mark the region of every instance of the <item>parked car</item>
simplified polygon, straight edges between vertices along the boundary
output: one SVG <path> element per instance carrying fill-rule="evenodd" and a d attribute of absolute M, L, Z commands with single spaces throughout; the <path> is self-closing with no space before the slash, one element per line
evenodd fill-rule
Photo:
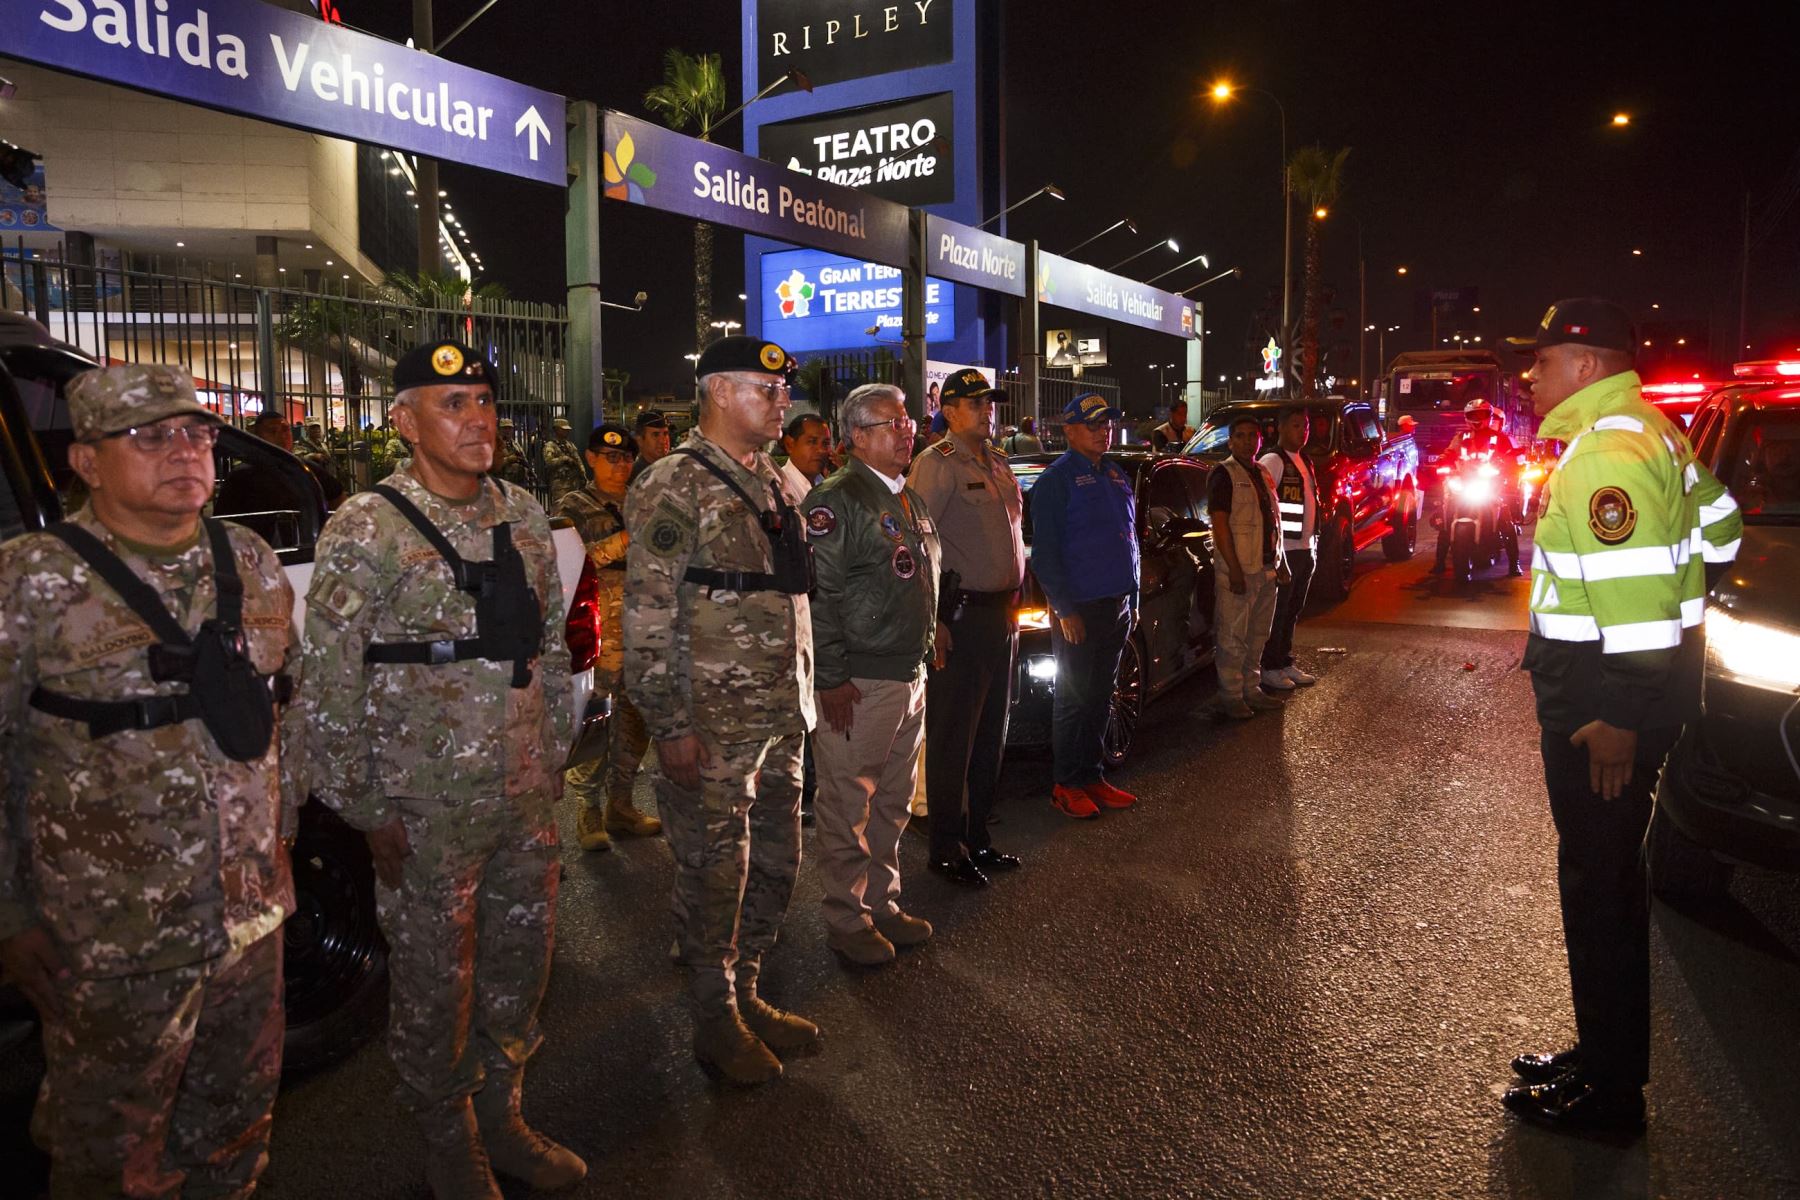
<path fill-rule="evenodd" d="M 1664 897 L 1706 899 L 1722 895 L 1738 863 L 1800 875 L 1800 588 L 1800 405 L 1800 361 L 1781 374 L 1778 364 L 1739 364 L 1740 383 L 1713 392 L 1696 411 L 1691 427 L 1697 454 L 1729 489 L 1742 511 L 1745 531 L 1736 558 L 1714 578 L 1706 622 L 1705 714 L 1685 730 L 1659 781 L 1648 846 L 1651 883 Z"/>
<path fill-rule="evenodd" d="M 1231 403 L 1208 414 L 1182 452 L 1209 462 L 1221 462 L 1228 454 L 1229 425 L 1242 415 L 1256 419 L 1263 429 L 1263 447 L 1274 446 L 1277 413 L 1295 403 L 1310 410 L 1310 437 L 1304 448 L 1317 479 L 1320 502 L 1316 572 L 1311 587 L 1313 595 L 1329 601 L 1348 596 L 1357 552 L 1379 540 L 1389 562 L 1403 562 L 1415 553 L 1419 520 L 1422 509 L 1418 452 L 1411 434 L 1384 434 L 1371 403 L 1328 396 L 1308 401 L 1262 399 Z"/>
<path fill-rule="evenodd" d="M 1184 458 L 1157 457 L 1132 449 L 1111 456 L 1131 476 L 1135 491 L 1141 562 L 1140 608 L 1137 622 L 1125 644 L 1105 737 L 1106 764 L 1121 764 L 1130 752 L 1144 705 L 1213 660 L 1213 597 L 1211 536 L 1206 520 L 1206 485 L 1211 466 Z M 1008 745 L 1040 745 L 1049 743 L 1056 674 L 1046 599 L 1029 569 L 1032 489 L 1040 473 L 1060 455 L 1040 454 L 1016 457 L 1009 461 L 1024 494 L 1028 568 L 1017 619 L 1020 637 Z"/>
<path fill-rule="evenodd" d="M 338 1059 L 379 1031 L 386 1018 L 387 949 L 376 922 L 372 863 L 364 837 L 314 799 L 301 808 L 299 833 L 291 854 L 297 905 L 284 926 L 287 1029 L 284 1064 L 289 1071 L 304 1071 Z M 63 389 L 70 379 L 96 364 L 77 349 L 54 340 L 42 326 L 16 314 L 0 312 L 0 467 L 6 476 L 0 490 L 0 541 L 60 520 L 78 484 L 65 459 L 72 435 Z M 310 468 L 286 451 L 227 424 L 215 445 L 218 478 L 240 463 L 255 464 L 288 491 L 290 506 L 269 512 L 234 515 L 228 519 L 253 528 L 274 547 L 296 591 L 296 627 L 303 627 L 303 603 L 312 568 L 313 549 L 327 514 L 322 491 Z M 562 520 L 554 535 L 566 595 L 572 594 L 586 558 L 578 534 Z M 575 712 L 582 713 L 590 690 L 596 648 L 590 640 L 574 664 Z M 22 1008 L 0 998 L 0 1014 Z"/>

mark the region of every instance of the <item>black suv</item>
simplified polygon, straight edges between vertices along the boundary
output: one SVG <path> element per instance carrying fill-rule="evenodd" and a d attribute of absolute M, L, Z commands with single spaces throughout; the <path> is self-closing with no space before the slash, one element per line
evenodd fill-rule
<path fill-rule="evenodd" d="M 1661 778 L 1648 846 L 1652 885 L 1667 898 L 1710 899 L 1723 893 L 1736 863 L 1800 873 L 1800 587 L 1800 364 L 1744 364 L 1737 369 L 1742 382 L 1712 393 L 1696 412 L 1690 430 L 1698 455 L 1728 488 L 1742 510 L 1745 531 L 1735 561 L 1715 583 L 1706 617 L 1705 714 L 1685 731 Z"/>

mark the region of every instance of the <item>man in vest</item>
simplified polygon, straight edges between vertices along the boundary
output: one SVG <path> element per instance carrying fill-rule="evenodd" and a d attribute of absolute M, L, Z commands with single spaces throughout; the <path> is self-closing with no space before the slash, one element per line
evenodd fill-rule
<path fill-rule="evenodd" d="M 933 934 L 930 923 L 901 910 L 900 840 L 908 822 L 924 728 L 927 664 L 941 663 L 936 636 L 940 557 L 938 537 L 924 500 L 905 484 L 905 469 L 911 458 L 914 421 L 907 415 L 904 392 L 889 384 L 865 384 L 851 391 L 839 413 L 844 437 L 851 447 L 851 462 L 809 492 L 804 511 L 817 566 L 817 585 L 812 596 L 817 702 L 823 725 L 813 740 L 819 778 L 817 837 L 828 947 L 850 963 L 874 967 L 894 960 L 897 947 L 919 946 Z"/>
<path fill-rule="evenodd" d="M 1134 489 L 1129 475 L 1106 456 L 1115 423 L 1124 415 L 1095 392 L 1076 395 L 1062 411 L 1068 451 L 1043 471 L 1032 491 L 1032 569 L 1051 610 L 1051 634 L 1057 669 L 1052 720 L 1054 775 L 1052 805 L 1076 820 L 1098 817 L 1100 807 L 1120 809 L 1135 805 L 1136 797 L 1104 780 L 1104 735 L 1124 644 L 1135 622 L 1140 576 Z"/>
<path fill-rule="evenodd" d="M 1642 1128 L 1649 1061 L 1649 923 L 1641 853 L 1659 772 L 1683 725 L 1701 712 L 1706 568 L 1734 559 L 1743 523 L 1736 503 L 1694 454 L 1682 431 L 1642 398 L 1632 359 L 1636 342 L 1628 314 L 1611 301 L 1583 298 L 1556 302 L 1531 337 L 1508 340 L 1536 357 L 1526 375 L 1543 436 L 1568 446 L 1544 487 L 1535 539 L 1525 669 L 1531 671 L 1550 808 L 1558 835 L 1558 874 L 1578 1046 L 1558 1053 L 1520 1055 L 1512 1064 L 1522 1081 L 1504 1095 L 1505 1106 L 1526 1119 L 1561 1130 L 1634 1132 Z"/>
<path fill-rule="evenodd" d="M 1215 576 L 1215 664 L 1219 681 L 1218 712 L 1231 719 L 1248 719 L 1256 710 L 1278 709 L 1282 703 L 1260 691 L 1261 657 L 1273 624 L 1278 588 L 1291 580 L 1281 552 L 1280 522 L 1270 473 L 1254 458 L 1261 432 L 1255 417 L 1241 416 L 1233 421 L 1228 433 L 1230 454 L 1211 474 L 1208 492 L 1209 515 L 1213 536 Z"/>
<path fill-rule="evenodd" d="M 523 1069 L 543 1040 L 537 1017 L 550 969 L 559 870 L 554 809 L 572 726 L 562 590 L 547 517 L 528 491 L 490 475 L 496 461 L 495 370 L 473 348 L 444 340 L 417 347 L 397 361 L 391 421 L 412 448 L 411 461 L 376 488 L 347 499 L 321 532 L 307 604 L 303 683 L 313 787 L 318 798 L 367 835 L 376 870 L 378 918 L 389 945 L 391 1012 L 388 1039 L 403 1105 L 413 1113 L 427 1144 L 427 1176 L 437 1200 L 497 1200 L 496 1171 L 543 1189 L 570 1186 L 586 1175 L 582 1159 L 525 1125 L 519 1112 Z"/>
<path fill-rule="evenodd" d="M 1282 555 L 1290 580 L 1278 585 L 1275 610 L 1270 635 L 1262 653 L 1261 685 L 1272 690 L 1288 691 L 1315 683 L 1317 678 L 1299 667 L 1292 652 L 1295 628 L 1306 601 L 1315 562 L 1318 499 L 1314 470 L 1304 451 L 1310 432 L 1308 409 L 1300 406 L 1283 407 L 1277 418 L 1277 445 L 1258 460 L 1274 484 L 1281 533 Z"/>
<path fill-rule="evenodd" d="M 296 785 L 281 769 L 299 756 L 295 715 L 283 715 L 285 747 L 273 735 L 280 683 L 293 655 L 292 590 L 273 551 L 250 530 L 200 518 L 213 489 L 217 416 L 199 405 L 189 375 L 157 364 L 91 370 L 69 383 L 70 465 L 91 490 L 89 503 L 67 521 L 0 546 L 0 973 L 21 989 L 42 1017 L 46 1075 L 32 1123 L 36 1140 L 50 1155 L 52 1196 L 249 1196 L 265 1164 L 283 1040 L 281 924 L 295 906 L 284 837 L 295 832 Z M 235 643 L 248 655 L 251 677 L 208 669 Z"/>
<path fill-rule="evenodd" d="M 1153 429 L 1151 439 L 1153 450 L 1158 453 L 1177 453 L 1184 447 L 1191 436 L 1193 430 L 1187 423 L 1187 404 L 1183 399 L 1170 403 L 1168 420 Z"/>
<path fill-rule="evenodd" d="M 780 345 L 739 334 L 713 342 L 695 364 L 701 399 L 697 426 L 679 449 L 654 462 L 631 487 L 625 510 L 630 541 L 623 618 L 625 686 L 654 739 L 658 761 L 657 802 L 676 865 L 673 909 L 695 1022 L 695 1059 L 737 1085 L 759 1085 L 783 1074 L 781 1057 L 817 1053 L 822 1035 L 812 1022 L 769 1005 L 760 990 L 763 955 L 774 946 L 793 891 L 800 858 L 799 804 L 803 734 L 814 725 L 809 553 L 801 518 L 781 497 L 778 470 L 762 448 L 779 435 L 790 400 L 787 378 L 793 362 Z"/>
<path fill-rule="evenodd" d="M 1500 515 L 1502 541 L 1509 556 L 1509 574 L 1515 577 L 1522 575 L 1519 553 L 1519 533 L 1514 500 L 1520 456 L 1507 435 L 1493 424 L 1494 413 L 1488 399 L 1480 397 L 1468 402 L 1464 410 L 1466 427 L 1455 435 L 1438 462 L 1453 469 L 1466 458 L 1482 458 L 1499 467 L 1503 499 Z M 1433 574 L 1443 574 L 1451 539 L 1451 531 L 1446 508 L 1445 518 L 1439 528 Z"/>

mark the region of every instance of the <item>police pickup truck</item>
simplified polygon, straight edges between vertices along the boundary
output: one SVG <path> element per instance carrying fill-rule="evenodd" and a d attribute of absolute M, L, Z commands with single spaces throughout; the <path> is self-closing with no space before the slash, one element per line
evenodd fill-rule
<path fill-rule="evenodd" d="M 372 865 L 364 838 L 313 799 L 302 808 L 299 834 L 292 855 L 297 908 L 284 927 L 287 1034 L 285 1066 L 301 1072 L 337 1059 L 378 1031 L 386 1016 L 386 948 L 376 923 Z M 0 542 L 60 520 L 74 479 L 65 461 L 72 435 L 63 389 L 69 380 L 96 364 L 79 350 L 54 340 L 42 326 L 17 314 L 0 312 L 0 533 Z M 251 464 L 290 499 L 281 509 L 229 517 L 257 531 L 277 551 L 296 592 L 296 628 L 304 628 L 304 600 L 312 570 L 312 551 L 327 514 L 322 490 L 308 467 L 289 453 L 227 424 L 216 443 L 219 479 L 235 465 Z M 592 574 L 582 576 L 585 557 L 579 536 L 563 521 L 554 536 L 570 619 L 576 713 L 583 714 L 591 688 L 598 641 L 591 598 L 577 588 L 592 589 Z M 0 993 L 0 1018 L 22 1015 L 22 999 Z"/>
<path fill-rule="evenodd" d="M 1275 445 L 1277 414 L 1291 404 L 1308 409 L 1311 435 L 1303 448 L 1317 480 L 1319 499 L 1317 566 L 1311 589 L 1312 595 L 1331 602 L 1348 596 L 1357 551 L 1380 540 L 1388 562 L 1406 561 L 1415 552 L 1421 500 L 1418 450 L 1411 435 L 1383 433 L 1372 405 L 1365 401 L 1329 397 L 1306 400 L 1259 399 L 1228 404 L 1208 414 L 1181 452 L 1215 462 L 1227 457 L 1230 424 L 1241 417 L 1253 417 L 1262 429 L 1261 455 Z"/>

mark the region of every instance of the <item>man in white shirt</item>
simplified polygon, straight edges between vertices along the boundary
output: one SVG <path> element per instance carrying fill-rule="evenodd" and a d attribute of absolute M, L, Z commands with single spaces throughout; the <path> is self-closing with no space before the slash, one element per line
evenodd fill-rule
<path fill-rule="evenodd" d="M 1290 580 L 1278 587 L 1273 625 L 1261 658 L 1261 686 L 1284 692 L 1315 683 L 1317 678 L 1298 667 L 1292 652 L 1293 633 L 1306 599 L 1315 564 L 1316 532 L 1318 502 L 1316 476 L 1304 450 L 1310 431 L 1308 410 L 1290 405 L 1277 415 L 1277 444 L 1258 460 L 1273 479 L 1280 520 L 1281 544 Z"/>
<path fill-rule="evenodd" d="M 828 457 L 831 446 L 831 431 L 829 423 L 816 413 L 804 413 L 793 418 L 785 428 L 780 444 L 787 460 L 779 471 L 779 480 L 785 500 L 798 509 L 806 495 L 829 471 Z"/>

